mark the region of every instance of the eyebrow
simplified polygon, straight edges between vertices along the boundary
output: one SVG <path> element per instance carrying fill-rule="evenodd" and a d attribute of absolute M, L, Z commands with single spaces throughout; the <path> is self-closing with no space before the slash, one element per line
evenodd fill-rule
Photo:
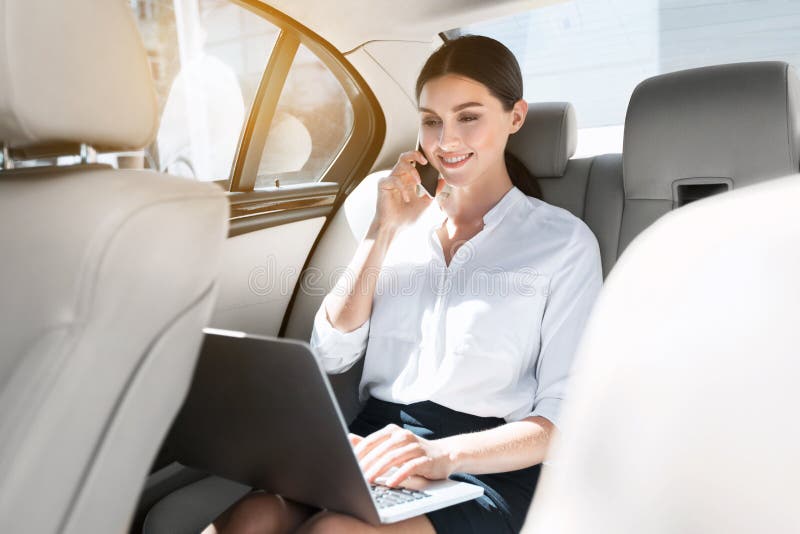
<path fill-rule="evenodd" d="M 452 112 L 456 112 L 460 110 L 468 107 L 479 106 L 483 107 L 483 104 L 476 102 L 467 102 L 458 105 L 452 108 Z M 427 112 L 435 114 L 434 111 L 424 107 L 420 107 L 417 109 L 421 112 Z"/>

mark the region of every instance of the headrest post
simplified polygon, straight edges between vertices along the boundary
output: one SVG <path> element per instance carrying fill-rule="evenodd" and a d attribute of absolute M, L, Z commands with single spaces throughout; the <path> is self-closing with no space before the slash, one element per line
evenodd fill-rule
<path fill-rule="evenodd" d="M 82 164 L 96 163 L 96 151 L 89 145 L 85 143 L 80 144 L 80 156 Z"/>
<path fill-rule="evenodd" d="M 8 148 L 6 144 L 2 144 L 2 150 L 0 153 L 0 169 L 5 170 L 14 169 L 14 163 L 10 156 Z"/>

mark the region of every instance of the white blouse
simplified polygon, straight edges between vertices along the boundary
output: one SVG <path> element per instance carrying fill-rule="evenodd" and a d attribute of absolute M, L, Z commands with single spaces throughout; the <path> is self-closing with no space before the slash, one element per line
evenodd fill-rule
<path fill-rule="evenodd" d="M 346 371 L 367 351 L 359 392 L 362 401 L 371 396 L 386 401 L 404 404 L 428 400 L 460 412 L 515 421 L 531 416 L 542 416 L 556 423 L 575 349 L 603 280 L 597 239 L 583 221 L 566 211 L 525 194 L 514 186 L 484 215 L 484 228 L 456 251 L 449 266 L 445 264 L 442 245 L 435 231 L 448 216 L 434 200 L 415 223 L 396 233 L 380 270 L 370 318 L 359 328 L 345 333 L 331 326 L 323 303 L 317 311 L 310 342 L 325 369 L 332 374 Z"/>

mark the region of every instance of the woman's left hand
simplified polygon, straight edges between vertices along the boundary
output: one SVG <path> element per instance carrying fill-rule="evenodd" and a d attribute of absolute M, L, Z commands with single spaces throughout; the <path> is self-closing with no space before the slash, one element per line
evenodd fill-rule
<path fill-rule="evenodd" d="M 408 478 L 416 475 L 431 480 L 445 479 L 455 471 L 455 465 L 449 452 L 436 440 L 427 440 L 416 435 L 412 432 L 394 424 L 390 424 L 366 437 L 360 437 L 350 433 L 350 440 L 365 476 L 369 483 L 374 483 L 375 479 L 396 466 L 397 470 L 387 481 L 386 485 L 392 487 L 400 485 Z"/>

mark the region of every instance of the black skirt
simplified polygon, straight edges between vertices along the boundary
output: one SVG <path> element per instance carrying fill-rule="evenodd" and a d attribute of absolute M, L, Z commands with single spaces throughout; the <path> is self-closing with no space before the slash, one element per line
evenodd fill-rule
<path fill-rule="evenodd" d="M 451 533 L 465 534 L 470 533 L 492 534 L 499 533 L 518 533 L 521 529 L 531 502 L 542 466 L 536 466 L 510 472 L 481 475 L 453 474 L 450 479 L 476 484 L 484 488 L 484 494 L 479 498 L 426 514 L 438 534 Z M 371 398 L 350 426 L 350 432 L 362 436 L 366 436 L 392 423 L 409 430 L 426 439 L 437 439 L 459 434 L 490 429 L 506 423 L 502 418 L 480 417 L 458 412 L 429 401 L 406 405 L 387 402 Z"/>

